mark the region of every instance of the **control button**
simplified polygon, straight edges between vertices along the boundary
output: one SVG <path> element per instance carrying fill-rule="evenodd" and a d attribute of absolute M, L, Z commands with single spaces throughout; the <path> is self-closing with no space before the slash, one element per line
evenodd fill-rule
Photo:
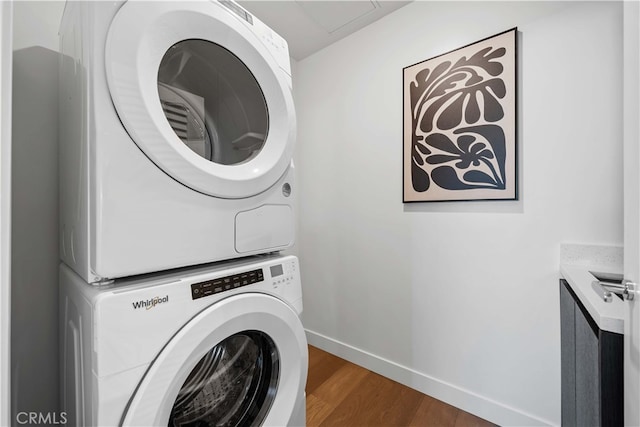
<path fill-rule="evenodd" d="M 264 280 L 264 274 L 262 268 L 250 271 L 244 272 L 223 277 L 216 278 L 199 283 L 191 284 L 192 299 L 195 299 L 214 294 L 260 282 Z"/>

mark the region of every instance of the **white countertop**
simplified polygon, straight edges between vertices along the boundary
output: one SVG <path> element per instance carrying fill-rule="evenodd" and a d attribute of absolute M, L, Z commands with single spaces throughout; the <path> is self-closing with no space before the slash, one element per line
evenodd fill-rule
<path fill-rule="evenodd" d="M 615 273 L 620 273 L 620 271 L 608 271 L 598 267 L 591 268 L 585 265 L 580 265 L 560 264 L 560 271 L 563 278 L 567 280 L 572 289 L 601 330 L 623 334 L 624 330 L 624 302 L 614 295 L 611 302 L 605 302 L 601 296 L 592 288 L 592 282 L 597 279 L 588 271 L 593 271 Z"/>

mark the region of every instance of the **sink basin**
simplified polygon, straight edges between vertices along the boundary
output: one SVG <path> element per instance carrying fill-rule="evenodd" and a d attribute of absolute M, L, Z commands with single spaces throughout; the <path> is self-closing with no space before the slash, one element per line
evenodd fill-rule
<path fill-rule="evenodd" d="M 618 283 L 622 283 L 623 279 L 623 275 L 621 274 L 614 273 L 598 272 L 590 271 L 589 273 L 593 275 L 597 280 L 605 282 Z"/>

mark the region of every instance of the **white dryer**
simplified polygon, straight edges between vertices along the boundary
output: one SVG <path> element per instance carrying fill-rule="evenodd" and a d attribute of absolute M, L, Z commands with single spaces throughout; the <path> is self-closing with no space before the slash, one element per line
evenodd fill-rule
<path fill-rule="evenodd" d="M 60 69 L 60 226 L 62 259 L 89 283 L 168 269 L 282 250 L 294 243 L 294 208 L 296 195 L 292 159 L 295 136 L 295 117 L 291 89 L 290 62 L 287 42 L 231 0 L 212 1 L 154 1 L 67 2 L 60 27 L 61 64 Z"/>
<path fill-rule="evenodd" d="M 169 426 L 208 425 L 247 426 L 252 425 L 305 426 L 305 406 L 304 391 L 308 365 L 306 337 L 298 315 L 303 308 L 297 258 L 290 256 L 259 256 L 212 266 L 180 270 L 167 274 L 135 279 L 126 279 L 104 287 L 89 286 L 63 263 L 60 268 L 61 294 L 61 382 L 63 411 L 67 413 L 68 425 L 79 426 L 110 425 Z"/>

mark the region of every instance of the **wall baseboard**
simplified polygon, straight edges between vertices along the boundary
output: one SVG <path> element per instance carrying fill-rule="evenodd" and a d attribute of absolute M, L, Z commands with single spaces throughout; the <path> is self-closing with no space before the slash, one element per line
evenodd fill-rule
<path fill-rule="evenodd" d="M 306 335 L 309 344 L 398 382 L 484 419 L 502 426 L 526 426 L 553 425 L 553 423 L 470 391 L 427 375 L 334 339 L 313 331 L 306 329 Z"/>

